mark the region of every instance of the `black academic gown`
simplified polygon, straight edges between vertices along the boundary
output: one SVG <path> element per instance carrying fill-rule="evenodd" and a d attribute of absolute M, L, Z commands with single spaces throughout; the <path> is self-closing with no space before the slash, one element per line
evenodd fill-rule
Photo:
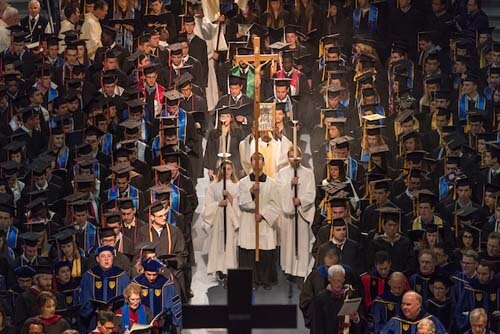
<path fill-rule="evenodd" d="M 312 317 L 311 332 L 315 334 L 322 334 L 339 333 L 339 322 L 344 322 L 344 317 L 340 317 L 336 316 L 344 303 L 344 298 L 342 297 L 338 298 L 333 296 L 332 292 L 328 290 L 324 290 L 313 300 L 312 309 Z M 349 331 L 351 334 L 361 333 L 361 328 L 360 324 L 356 324 L 351 321 Z"/>
<path fill-rule="evenodd" d="M 452 327 L 453 318 L 454 312 L 454 305 L 452 300 L 448 299 L 444 302 L 438 301 L 433 298 L 429 298 L 425 303 L 425 310 L 429 313 L 438 318 L 445 328 L 450 332 Z"/>
<path fill-rule="evenodd" d="M 213 129 L 209 133 L 205 150 L 204 159 L 203 163 L 204 167 L 215 172 L 216 173 L 218 169 L 218 165 L 220 158 L 216 155 L 222 152 L 220 145 L 221 137 L 221 129 Z M 235 127 L 230 130 L 229 146 L 227 152 L 231 154 L 231 159 L 238 177 L 241 177 L 245 175 L 241 164 L 239 152 L 239 144 L 245 137 L 243 131 L 239 127 Z"/>
<path fill-rule="evenodd" d="M 361 231 L 366 232 L 378 228 L 379 220 L 379 214 L 376 210 L 380 208 L 380 207 L 377 203 L 373 203 L 373 204 L 369 206 L 365 209 L 361 215 L 360 220 L 360 227 Z M 387 207 L 398 208 L 395 204 L 390 201 L 383 206 Z"/>
<path fill-rule="evenodd" d="M 344 244 L 341 248 L 341 254 L 342 262 L 352 268 L 353 271 L 358 274 L 364 272 L 364 262 L 362 254 L 358 243 L 349 239 L 346 239 Z M 324 256 L 329 249 L 337 247 L 333 242 L 329 241 L 320 246 L 317 253 L 316 260 L 317 258 L 316 264 L 320 265 L 324 264 Z"/>
<path fill-rule="evenodd" d="M 18 296 L 15 303 L 15 321 L 16 325 L 20 328 L 25 320 L 36 315 L 40 313 L 37 308 L 37 298 L 40 293 L 40 291 L 33 287 L 32 287 Z M 56 309 L 61 309 L 64 304 L 64 297 L 60 293 L 52 291 L 56 296 L 57 301 L 56 305 Z"/>
<path fill-rule="evenodd" d="M 130 66 L 127 59 L 130 55 L 129 50 L 115 43 L 111 48 L 105 47 L 100 47 L 96 50 L 95 59 L 94 63 L 99 65 L 102 64 L 104 57 L 106 51 L 110 50 L 114 51 L 115 54 L 119 62 L 120 68 L 122 70 L 126 73 L 130 70 Z"/>
<path fill-rule="evenodd" d="M 310 328 L 313 314 L 312 313 L 313 309 L 312 304 L 314 300 L 328 285 L 328 269 L 324 264 L 313 270 L 306 279 L 304 283 L 304 286 L 300 294 L 299 301 L 299 306 L 303 314 L 306 328 Z M 355 288 L 359 287 L 359 277 L 352 273 L 350 267 L 343 265 L 346 272 L 345 279 L 345 283 L 354 286 Z"/>
<path fill-rule="evenodd" d="M 32 130 L 31 135 L 22 128 L 18 128 L 14 133 L 14 135 L 19 135 L 17 140 L 25 142 L 26 151 L 26 155 L 28 159 L 32 160 L 39 155 L 45 150 L 46 146 L 46 140 L 44 136 L 40 132 L 36 130 Z"/>
<path fill-rule="evenodd" d="M 414 263 L 414 259 L 413 244 L 406 236 L 400 235 L 398 240 L 391 243 L 382 235 L 377 235 L 374 239 L 370 241 L 368 250 L 367 259 L 372 259 L 366 263 L 370 264 L 373 263 L 373 258 L 378 251 L 386 251 L 391 257 L 391 269 L 405 273 L 411 272 L 411 264 Z"/>
<path fill-rule="evenodd" d="M 204 74 L 208 74 L 204 70 L 203 66 L 201 63 L 201 61 L 191 56 L 188 56 L 188 60 L 184 61 L 184 65 L 188 66 L 192 66 L 191 71 L 190 71 L 193 77 L 193 82 L 197 85 L 203 88 L 207 87 L 208 83 L 208 77 Z"/>
<path fill-rule="evenodd" d="M 204 78 L 208 78 L 208 60 L 207 45 L 205 41 L 196 35 L 189 41 L 189 56 L 194 58 L 200 62 L 204 71 Z"/>

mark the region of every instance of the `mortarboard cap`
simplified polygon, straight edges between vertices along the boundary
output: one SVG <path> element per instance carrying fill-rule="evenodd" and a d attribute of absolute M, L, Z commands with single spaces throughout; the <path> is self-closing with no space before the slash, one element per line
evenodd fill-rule
<path fill-rule="evenodd" d="M 16 267 L 14 270 L 14 272 L 17 278 L 32 278 L 36 273 L 36 272 L 32 267 L 25 265 L 21 265 L 23 266 Z"/>

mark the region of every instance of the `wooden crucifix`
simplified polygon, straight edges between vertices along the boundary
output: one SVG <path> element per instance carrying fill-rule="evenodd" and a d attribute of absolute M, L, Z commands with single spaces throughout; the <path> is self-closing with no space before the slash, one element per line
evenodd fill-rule
<path fill-rule="evenodd" d="M 235 59 L 237 62 L 242 61 L 248 64 L 253 64 L 255 73 L 254 76 L 254 121 L 253 127 L 254 131 L 255 147 L 255 153 L 259 154 L 259 128 L 260 106 L 261 71 L 263 65 L 264 65 L 271 61 L 279 62 L 279 54 L 260 54 L 260 37 L 254 36 L 252 40 L 254 49 L 253 55 L 236 55 Z M 259 222 L 255 221 L 255 248 L 256 262 L 259 262 Z M 258 191 L 255 195 L 255 215 L 259 215 L 259 194 Z M 255 182 L 259 183 L 260 171 L 254 171 L 255 177 Z"/>
<path fill-rule="evenodd" d="M 297 309 L 296 305 L 252 305 L 252 270 L 248 269 L 228 270 L 228 305 L 185 305 L 183 308 L 183 328 L 190 329 L 227 328 L 227 334 L 251 334 L 253 328 L 268 329 L 291 328 L 297 328 Z"/>

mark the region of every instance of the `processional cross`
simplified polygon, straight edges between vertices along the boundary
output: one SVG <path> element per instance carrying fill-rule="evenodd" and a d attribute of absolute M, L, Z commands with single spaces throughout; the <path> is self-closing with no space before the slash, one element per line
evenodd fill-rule
<path fill-rule="evenodd" d="M 252 305 L 252 270 L 248 269 L 228 270 L 228 301 L 227 305 L 185 305 L 183 309 L 183 328 L 194 329 L 227 328 L 227 334 L 251 334 L 253 328 L 269 329 L 288 328 L 297 328 L 297 309 L 296 305 Z"/>
<path fill-rule="evenodd" d="M 253 126 L 255 145 L 255 153 L 259 153 L 259 129 L 260 107 L 261 70 L 264 65 L 271 61 L 279 62 L 279 54 L 260 54 L 260 37 L 254 36 L 252 40 L 254 48 L 253 55 L 238 55 L 235 57 L 237 62 L 242 61 L 248 64 L 252 63 L 255 69 L 254 80 L 254 114 L 253 112 L 254 120 Z M 259 262 L 259 222 L 255 221 L 255 234 L 256 238 L 255 243 L 255 250 L 256 262 Z M 257 191 L 255 197 L 255 215 L 259 215 L 259 193 Z M 254 171 L 255 177 L 255 182 L 259 183 L 260 171 Z"/>

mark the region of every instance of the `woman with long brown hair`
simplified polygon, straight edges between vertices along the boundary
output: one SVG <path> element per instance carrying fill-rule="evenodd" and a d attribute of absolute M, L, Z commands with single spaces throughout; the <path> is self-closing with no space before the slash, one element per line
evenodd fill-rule
<path fill-rule="evenodd" d="M 269 28 L 276 29 L 283 28 L 288 25 L 290 13 L 283 8 L 283 0 L 268 0 L 268 5 L 266 11 L 262 15 L 260 20 L 261 24 Z"/>
<path fill-rule="evenodd" d="M 240 214 L 237 197 L 239 186 L 239 182 L 235 172 L 233 163 L 229 160 L 225 158 L 222 162 L 217 174 L 215 181 L 208 187 L 205 200 L 205 206 L 202 215 L 204 229 L 208 234 L 208 255 L 207 273 L 217 273 L 219 280 L 224 279 L 228 269 L 238 268 L 237 253 L 237 233 L 239 226 L 239 214 Z"/>
<path fill-rule="evenodd" d="M 125 48 L 131 52 L 133 51 L 133 42 L 134 26 L 127 24 L 123 23 L 119 23 L 114 26 L 118 31 L 116 38 L 117 44 Z M 135 10 L 133 4 L 133 0 L 115 0 L 115 6 L 113 14 L 113 20 L 121 20 L 134 19 L 135 15 Z"/>

